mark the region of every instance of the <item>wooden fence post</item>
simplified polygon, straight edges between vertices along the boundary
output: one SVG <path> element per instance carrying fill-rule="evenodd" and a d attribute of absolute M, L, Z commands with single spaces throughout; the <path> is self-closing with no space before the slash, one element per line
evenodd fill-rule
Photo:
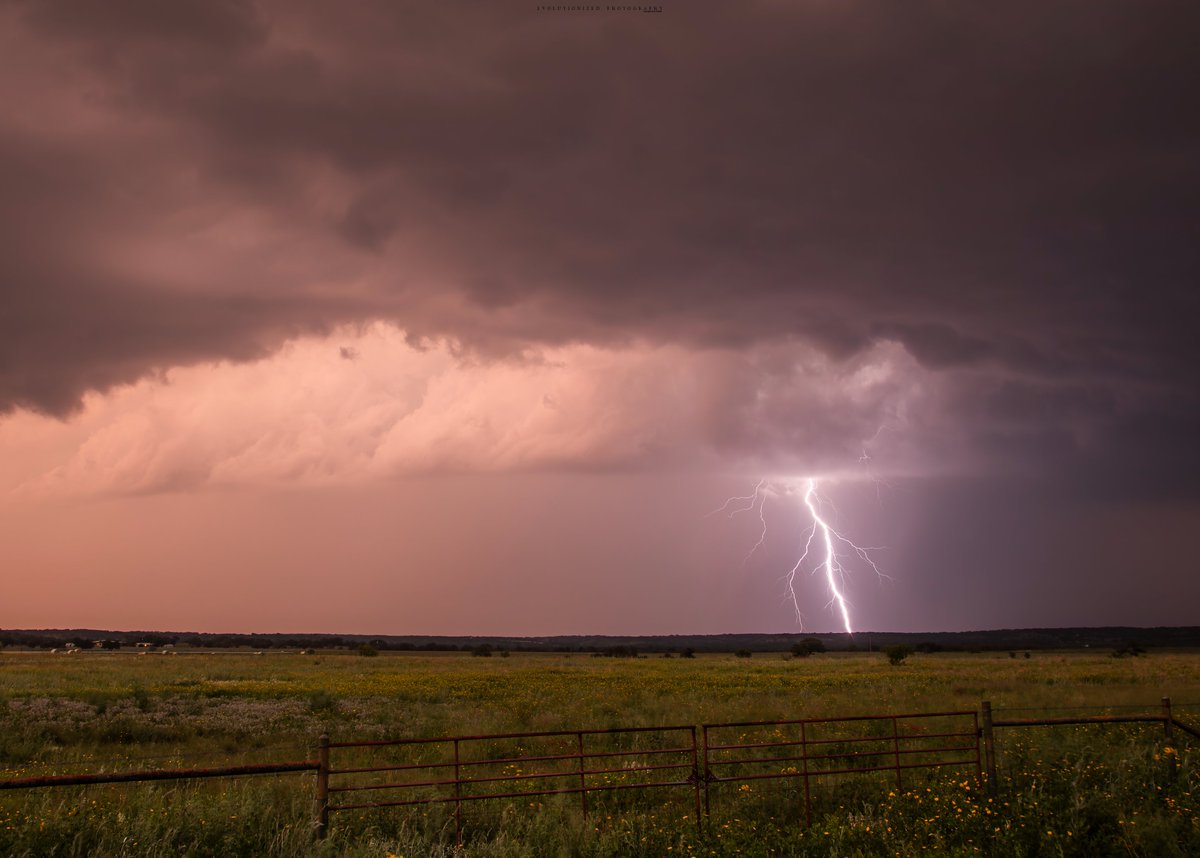
<path fill-rule="evenodd" d="M 984 743 L 987 784 L 989 795 L 995 796 L 998 790 L 995 753 L 993 718 L 992 710 L 990 701 L 984 700 L 982 704 L 982 730 Z"/>
<path fill-rule="evenodd" d="M 1164 729 L 1165 737 L 1168 743 L 1173 739 L 1173 731 L 1171 703 L 1170 697 L 1164 696 L 1161 700 L 1164 719 Z"/>
<path fill-rule="evenodd" d="M 316 839 L 324 839 L 327 833 L 329 812 L 328 790 L 329 772 L 329 735 L 324 733 L 319 736 L 318 751 L 318 763 L 314 804 L 314 831 Z"/>

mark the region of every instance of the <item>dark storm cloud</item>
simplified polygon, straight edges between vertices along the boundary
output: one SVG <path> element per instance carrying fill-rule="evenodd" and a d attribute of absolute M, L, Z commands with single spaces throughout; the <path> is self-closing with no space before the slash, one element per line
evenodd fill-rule
<path fill-rule="evenodd" d="M 178 288 L 187 278 L 169 284 L 114 269 L 102 240 L 113 231 L 149 231 L 156 212 L 133 211 L 106 173 L 84 153 L 36 149 L 32 143 L 10 139 L 0 143 L 0 182 L 6 190 L 0 207 L 5 215 L 6 250 L 3 261 L 4 308 L 0 318 L 0 411 L 20 405 L 63 415 L 73 411 L 86 390 L 102 390 L 181 363 L 222 359 L 245 360 L 263 356 L 285 337 L 328 330 L 328 319 L 354 315 L 348 300 L 316 300 L 299 293 L 259 293 L 240 284 L 212 283 L 201 291 Z"/>
<path fill-rule="evenodd" d="M 21 156 L 4 162 L 5 300 L 0 408 L 24 405 L 64 414 L 82 393 L 178 363 L 258 355 L 290 334 L 378 316 L 392 319 L 416 336 L 450 335 L 470 344 L 648 339 L 719 348 L 798 338 L 845 362 L 882 340 L 897 341 L 955 393 L 943 406 L 989 456 L 1076 475 L 1136 447 L 1147 490 L 1200 482 L 1195 454 L 1176 458 L 1152 438 L 1181 439 L 1200 419 L 1193 373 L 1195 343 L 1200 122 L 1191 93 L 1200 73 L 1200 11 L 1180 3 L 678 3 L 661 16 L 540 15 L 524 4 L 108 3 L 29 3 L 10 8 L 10 64 L 29 84 L 4 88 L 5 97 L 50 98 L 54 107 L 0 122 L 0 144 Z M 161 267 L 137 280 L 125 264 L 145 248 L 121 250 L 128 236 L 147 233 L 174 244 L 189 224 L 172 218 L 195 207 L 214 220 L 249 208 L 315 269 L 309 281 L 235 259 L 184 289 Z M 68 114 L 82 103 L 101 118 L 76 127 Z M 320 203 L 332 183 L 340 202 Z"/>

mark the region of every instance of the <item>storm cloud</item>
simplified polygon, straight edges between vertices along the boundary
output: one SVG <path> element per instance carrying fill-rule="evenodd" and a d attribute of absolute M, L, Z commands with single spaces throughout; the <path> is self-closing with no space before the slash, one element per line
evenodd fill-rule
<path fill-rule="evenodd" d="M 513 361 L 593 354 L 657 355 L 637 371 L 651 378 L 666 353 L 694 381 L 683 403 L 664 393 L 627 410 L 667 426 L 649 447 L 637 420 L 623 439 L 507 459 L 486 443 L 446 467 L 644 467 L 692 454 L 782 470 L 808 460 L 830 468 L 883 426 L 906 429 L 892 460 L 897 471 L 927 466 L 940 445 L 978 469 L 1029 474 L 1081 493 L 1194 497 L 1200 483 L 1196 346 L 1200 122 L 1191 94 L 1200 75 L 1200 11 L 1180 3 L 666 3 L 664 15 L 545 13 L 526 3 L 119 2 L 16 2 L 0 10 L 0 222 L 6 250 L 0 259 L 0 411 L 79 417 L 86 396 L 193 366 L 268 361 L 285 345 L 383 322 L 421 348 L 448 349 L 469 365 L 502 374 Z M 866 404 L 836 385 L 886 356 L 893 380 Z M 491 418 L 525 424 L 502 409 Z"/>

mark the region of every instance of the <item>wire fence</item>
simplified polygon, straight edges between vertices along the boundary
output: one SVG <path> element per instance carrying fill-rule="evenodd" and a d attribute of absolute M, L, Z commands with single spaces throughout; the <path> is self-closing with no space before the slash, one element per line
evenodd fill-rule
<path fill-rule="evenodd" d="M 981 703 L 981 732 L 985 769 L 985 779 L 990 793 L 994 795 L 998 792 L 996 729 L 1046 727 L 1142 724 L 1160 725 L 1166 742 L 1174 741 L 1176 731 L 1200 740 L 1200 730 L 1196 726 L 1180 720 L 1175 715 L 1179 707 L 1168 697 L 1162 697 L 1158 712 L 1146 712 L 1147 706 L 1136 707 L 1142 711 L 1132 714 L 1108 714 L 1107 710 L 1120 709 L 1127 711 L 1133 708 L 1122 705 L 1109 707 L 1016 707 L 1005 709 L 993 709 L 989 700 Z M 996 713 L 1026 712 L 1030 711 L 1104 711 L 1105 714 L 1059 716 L 1036 718 L 996 718 Z"/>

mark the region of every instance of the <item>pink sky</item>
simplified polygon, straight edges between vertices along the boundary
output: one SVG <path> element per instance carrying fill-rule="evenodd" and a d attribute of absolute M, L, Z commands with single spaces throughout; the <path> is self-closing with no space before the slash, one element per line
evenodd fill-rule
<path fill-rule="evenodd" d="M 1200 392 L 1194 383 L 1200 123 L 1187 97 L 1196 76 L 1200 13 L 1176 4 L 1126 3 L 975 9 L 938 4 L 667 3 L 662 15 L 546 13 L 524 3 L 114 2 L 15 4 L 0 9 L 0 524 L 5 552 L 0 626 L 427 634 L 677 633 L 840 629 L 819 574 L 798 580 L 799 626 L 781 583 L 806 541 L 799 481 L 819 476 L 839 528 L 877 551 L 886 579 L 852 568 L 845 584 L 858 628 L 886 630 L 1195 622 L 1191 535 L 1200 521 Z M 764 543 L 756 510 L 731 518 L 706 514 L 769 479 Z"/>

